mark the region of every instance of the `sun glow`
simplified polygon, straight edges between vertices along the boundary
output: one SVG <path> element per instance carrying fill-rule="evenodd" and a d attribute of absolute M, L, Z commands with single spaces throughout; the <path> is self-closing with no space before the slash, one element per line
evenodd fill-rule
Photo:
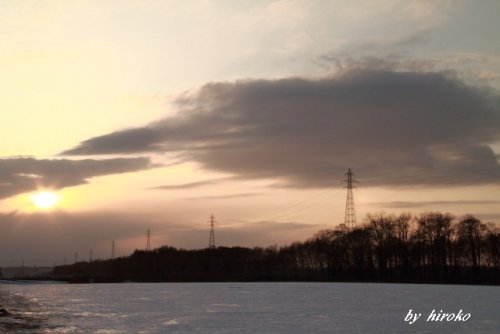
<path fill-rule="evenodd" d="M 34 205 L 38 208 L 43 209 L 49 209 L 55 206 L 59 201 L 60 197 L 58 194 L 51 192 L 47 191 L 43 191 L 34 194 L 30 196 L 30 199 Z"/>

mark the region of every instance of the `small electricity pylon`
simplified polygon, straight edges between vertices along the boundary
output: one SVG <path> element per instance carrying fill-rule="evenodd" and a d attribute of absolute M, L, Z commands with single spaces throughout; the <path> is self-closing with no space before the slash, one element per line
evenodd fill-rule
<path fill-rule="evenodd" d="M 215 243 L 215 219 L 213 215 L 211 215 L 210 220 L 210 231 L 209 240 L 209 244 L 208 248 L 210 249 L 214 249 L 216 248 Z"/>
<path fill-rule="evenodd" d="M 146 237 L 147 235 L 146 251 L 151 251 L 151 247 L 150 240 L 151 234 L 149 228 L 147 231 Z"/>
<path fill-rule="evenodd" d="M 355 208 L 352 189 L 356 188 L 355 184 L 359 183 L 354 179 L 354 172 L 353 174 L 350 168 L 349 168 L 347 173 L 345 174 L 346 178 L 342 181 L 345 185 L 344 188 L 347 188 L 347 194 L 345 214 L 345 218 L 344 223 L 347 228 L 353 228 L 356 223 L 356 217 Z"/>

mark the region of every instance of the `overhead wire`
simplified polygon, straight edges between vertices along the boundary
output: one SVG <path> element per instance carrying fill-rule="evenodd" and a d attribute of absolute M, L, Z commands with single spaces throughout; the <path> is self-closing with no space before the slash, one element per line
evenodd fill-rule
<path fill-rule="evenodd" d="M 379 176 L 381 177 L 357 178 L 360 182 L 369 185 L 371 180 L 378 179 L 383 179 L 384 183 L 390 186 L 398 186 L 399 182 L 403 186 L 421 185 L 428 186 L 434 183 L 436 186 L 447 185 L 457 183 L 457 186 L 463 186 L 474 185 L 473 181 L 482 181 L 485 177 L 485 169 L 491 166 L 492 160 L 490 157 L 476 159 L 470 162 L 471 164 L 457 166 L 457 161 L 453 161 L 441 163 L 435 166 L 423 167 L 418 170 L 410 172 L 406 172 L 402 175 L 394 174 L 388 177 Z M 302 199 L 283 206 L 274 211 L 259 218 L 258 220 L 276 220 L 294 216 L 304 211 L 318 207 L 328 200 L 337 200 L 341 193 L 332 198 L 324 196 L 335 190 L 339 190 L 339 188 L 328 188 L 308 196 Z M 429 175 L 433 175 L 432 180 L 437 178 L 442 182 L 437 182 L 433 180 L 423 183 L 429 179 Z M 463 175 L 455 174 L 455 172 L 468 172 Z M 500 176 L 500 166 L 492 166 L 497 168 Z M 407 181 L 411 179 L 412 183 Z M 486 170 L 491 172 L 491 169 Z"/>

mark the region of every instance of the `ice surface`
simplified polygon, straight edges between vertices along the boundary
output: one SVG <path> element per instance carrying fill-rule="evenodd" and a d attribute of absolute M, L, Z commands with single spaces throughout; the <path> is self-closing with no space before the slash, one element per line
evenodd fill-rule
<path fill-rule="evenodd" d="M 93 333 L 97 334 L 134 333 L 358 333 L 500 333 L 500 287 L 435 285 L 342 283 L 172 283 L 142 284 L 138 283 L 73 285 L 65 284 L 0 284 L 0 308 L 6 308 L 12 311 L 12 316 L 0 318 L 0 333 Z M 456 313 L 460 309 L 472 315 L 468 322 L 426 322 L 425 318 L 433 309 Z M 423 314 L 412 326 L 403 320 L 410 309 Z"/>

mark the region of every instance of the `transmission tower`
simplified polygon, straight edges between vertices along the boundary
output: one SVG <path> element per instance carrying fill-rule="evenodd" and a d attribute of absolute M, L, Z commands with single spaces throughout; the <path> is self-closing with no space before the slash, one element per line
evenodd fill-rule
<path fill-rule="evenodd" d="M 215 247 L 215 219 L 213 215 L 211 215 L 210 220 L 210 229 L 209 244 L 208 248 L 213 249 L 215 249 L 216 245 Z"/>
<path fill-rule="evenodd" d="M 150 239 L 151 235 L 149 228 L 147 231 L 146 237 L 147 236 L 146 252 L 147 251 L 151 251 Z"/>
<path fill-rule="evenodd" d="M 344 223 L 346 227 L 351 228 L 355 226 L 356 222 L 356 217 L 355 208 L 352 189 L 356 188 L 355 184 L 359 183 L 354 179 L 354 172 L 353 174 L 350 168 L 349 168 L 347 173 L 345 174 L 346 178 L 342 181 L 345 185 L 344 188 L 347 188 L 347 196 L 346 203 L 345 218 Z"/>

